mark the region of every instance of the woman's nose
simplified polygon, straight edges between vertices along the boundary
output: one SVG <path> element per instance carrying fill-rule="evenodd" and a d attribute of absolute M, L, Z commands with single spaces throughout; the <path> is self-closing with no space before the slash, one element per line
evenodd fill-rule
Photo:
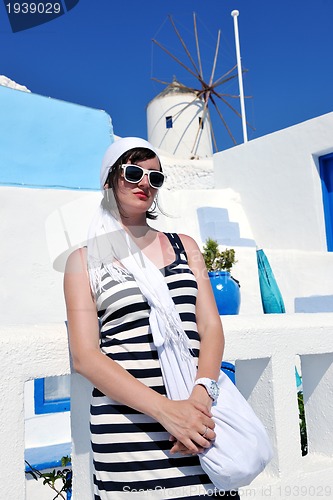
<path fill-rule="evenodd" d="M 141 186 L 139 185 L 145 186 L 149 186 L 148 174 L 146 173 L 145 173 L 142 178 L 139 182 L 138 185 Z"/>

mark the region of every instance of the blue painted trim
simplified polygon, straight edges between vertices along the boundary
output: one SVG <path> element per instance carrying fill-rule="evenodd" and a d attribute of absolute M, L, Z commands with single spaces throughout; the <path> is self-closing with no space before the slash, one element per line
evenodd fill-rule
<path fill-rule="evenodd" d="M 229 362 L 223 361 L 221 365 L 221 370 L 229 377 L 231 381 L 235 384 L 235 365 Z"/>
<path fill-rule="evenodd" d="M 57 467 L 61 467 L 61 458 L 65 456 L 71 456 L 71 443 L 62 443 L 58 444 L 49 446 L 32 448 L 25 450 L 25 460 L 34 468 L 39 470 L 39 471 Z M 26 473 L 31 469 L 26 463 L 25 467 Z M 69 463 L 66 467 L 70 467 Z"/>
<path fill-rule="evenodd" d="M 78 191 L 99 192 L 101 188 L 79 187 L 74 187 L 62 185 L 51 185 L 35 184 L 31 184 L 27 183 L 27 184 L 11 182 L 4 182 L 0 181 L 0 186 L 9 187 L 19 188 L 40 189 L 64 190 Z"/>
<path fill-rule="evenodd" d="M 332 187 L 333 179 L 333 153 L 332 153 L 319 157 L 320 175 L 322 187 L 322 193 L 324 212 L 326 232 L 327 250 L 332 253 L 333 249 L 333 191 Z"/>
<path fill-rule="evenodd" d="M 44 378 L 40 379 L 34 379 L 34 398 L 35 414 L 41 414 L 61 412 L 70 411 L 70 399 L 68 398 L 61 399 L 49 401 L 45 401 L 45 393 Z"/>

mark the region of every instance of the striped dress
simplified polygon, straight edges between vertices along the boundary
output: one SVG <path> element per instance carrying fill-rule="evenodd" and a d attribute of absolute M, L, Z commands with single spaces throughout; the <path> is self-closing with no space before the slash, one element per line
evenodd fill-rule
<path fill-rule="evenodd" d="M 214 488 L 200 466 L 198 456 L 170 455 L 169 451 L 172 445 L 169 439 L 169 435 L 159 423 L 150 417 L 110 399 L 94 388 L 92 398 L 90 427 L 94 466 L 94 498 L 104 500 L 117 500 L 138 498 L 167 499 L 201 498 L 205 494 L 211 496 Z M 104 353 L 118 363 L 137 379 L 162 395 L 166 394 L 158 358 L 149 327 L 149 317 L 150 309 L 145 298 L 141 293 L 132 275 L 128 275 L 125 282 L 114 282 L 107 273 L 103 277 L 103 289 L 97 299 L 97 305 L 101 326 L 101 348 Z M 199 348 L 199 338 L 196 325 L 195 308 L 197 289 L 196 280 L 187 263 L 186 255 L 180 239 L 176 234 L 166 234 L 174 248 L 176 260 L 161 270 L 181 318 L 184 330 L 189 337 L 194 356 L 198 356 Z"/>

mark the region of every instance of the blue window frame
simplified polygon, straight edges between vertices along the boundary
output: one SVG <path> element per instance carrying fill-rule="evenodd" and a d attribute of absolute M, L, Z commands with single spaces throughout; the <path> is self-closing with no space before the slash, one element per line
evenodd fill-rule
<path fill-rule="evenodd" d="M 172 116 L 166 116 L 166 128 L 168 129 L 173 128 L 173 123 Z"/>
<path fill-rule="evenodd" d="M 324 211 L 326 231 L 327 248 L 331 253 L 333 250 L 333 153 L 332 153 L 319 157 L 320 175 L 322 186 L 322 192 Z"/>
<path fill-rule="evenodd" d="M 69 384 L 70 376 L 62 376 L 58 377 L 52 377 L 37 379 L 34 380 L 34 398 L 35 414 L 42 414 L 60 412 L 70 411 L 70 405 Z"/>

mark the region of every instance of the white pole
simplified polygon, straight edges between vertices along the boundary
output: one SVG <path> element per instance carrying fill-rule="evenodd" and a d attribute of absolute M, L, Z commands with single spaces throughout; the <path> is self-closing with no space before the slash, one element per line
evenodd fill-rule
<path fill-rule="evenodd" d="M 241 61 L 240 52 L 240 45 L 239 40 L 238 25 L 237 18 L 239 14 L 239 10 L 233 10 L 231 13 L 234 19 L 234 26 L 235 38 L 236 52 L 238 71 L 239 89 L 242 121 L 243 135 L 244 143 L 248 142 L 247 134 L 246 121 L 243 86 L 242 73 Z"/>

